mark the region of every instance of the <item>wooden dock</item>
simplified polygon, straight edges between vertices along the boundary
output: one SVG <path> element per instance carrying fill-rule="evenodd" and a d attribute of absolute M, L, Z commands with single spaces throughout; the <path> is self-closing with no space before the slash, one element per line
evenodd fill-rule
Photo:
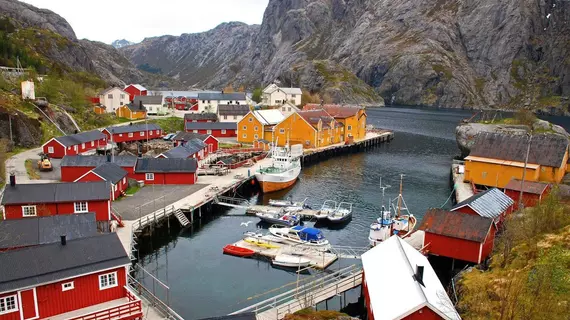
<path fill-rule="evenodd" d="M 454 160 L 451 171 L 452 171 L 452 179 L 455 191 L 456 203 L 459 203 L 469 198 L 474 195 L 473 189 L 471 185 L 464 181 L 464 173 L 460 173 L 459 168 L 463 166 L 464 169 L 464 162 L 460 161 Z"/>

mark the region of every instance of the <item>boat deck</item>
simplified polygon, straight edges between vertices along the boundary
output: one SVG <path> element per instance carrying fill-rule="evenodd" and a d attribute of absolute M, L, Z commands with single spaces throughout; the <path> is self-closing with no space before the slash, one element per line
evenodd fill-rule
<path fill-rule="evenodd" d="M 310 248 L 304 248 L 294 244 L 271 242 L 278 248 L 267 248 L 250 243 L 243 240 L 240 240 L 233 244 L 233 245 L 244 248 L 250 249 L 256 252 L 256 254 L 273 259 L 277 254 L 292 254 L 290 253 L 301 254 L 301 256 L 310 260 L 310 266 L 316 269 L 325 269 L 338 259 L 337 255 L 329 252 L 320 252 Z"/>
<path fill-rule="evenodd" d="M 259 213 L 270 211 L 278 211 L 282 208 L 278 207 L 265 205 L 255 205 L 248 207 L 246 210 L 246 214 L 249 215 L 255 215 Z M 296 212 L 295 213 L 301 216 L 305 219 L 310 219 L 314 218 L 317 214 L 319 210 L 307 209 L 303 209 L 303 210 Z"/>

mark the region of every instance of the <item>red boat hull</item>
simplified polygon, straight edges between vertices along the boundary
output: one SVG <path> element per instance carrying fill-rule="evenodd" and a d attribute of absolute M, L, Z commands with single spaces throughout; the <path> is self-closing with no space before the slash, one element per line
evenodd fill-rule
<path fill-rule="evenodd" d="M 249 257 L 255 254 L 255 251 L 254 251 L 250 249 L 240 247 L 232 245 L 226 245 L 223 249 L 223 253 L 226 254 L 242 257 Z"/>

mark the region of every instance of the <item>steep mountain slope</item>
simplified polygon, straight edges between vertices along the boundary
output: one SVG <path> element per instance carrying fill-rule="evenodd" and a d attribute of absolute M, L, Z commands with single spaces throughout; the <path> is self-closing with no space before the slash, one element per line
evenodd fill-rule
<path fill-rule="evenodd" d="M 136 64 L 147 64 L 161 69 L 163 73 L 177 76 L 188 85 L 197 84 L 210 87 L 221 87 L 229 83 L 257 85 L 278 79 L 286 83 L 299 84 L 314 91 L 327 91 L 337 95 L 337 100 L 345 100 L 350 93 L 357 101 L 371 99 L 352 88 L 352 82 L 323 83 L 322 78 L 342 79 L 347 70 L 359 78 L 390 102 L 404 104 L 455 107 L 523 106 L 540 107 L 569 103 L 564 98 L 570 96 L 570 2 L 559 0 L 439 0 L 435 1 L 349 0 L 270 0 L 260 27 L 240 25 L 229 34 L 226 29 L 231 24 L 200 34 L 148 39 L 139 44 L 121 49 Z M 336 70 L 334 76 L 315 67 L 315 62 L 329 66 L 328 70 Z M 242 52 L 211 50 L 219 47 L 228 48 L 239 47 Z M 166 56 L 171 61 L 161 62 Z"/>
<path fill-rule="evenodd" d="M 126 46 L 133 45 L 134 43 L 135 42 L 131 42 L 125 39 L 120 39 L 122 40 L 116 40 L 111 43 L 111 47 L 112 46 L 118 49 Z"/>

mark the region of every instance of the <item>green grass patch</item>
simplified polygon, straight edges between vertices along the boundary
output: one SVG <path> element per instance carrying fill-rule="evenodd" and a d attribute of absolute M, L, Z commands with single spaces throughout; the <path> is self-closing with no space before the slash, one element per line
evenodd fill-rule
<path fill-rule="evenodd" d="M 133 195 L 138 192 L 141 188 L 141 187 L 137 185 L 135 186 L 131 186 L 125 190 L 125 193 L 128 195 Z"/>
<path fill-rule="evenodd" d="M 175 117 L 167 117 L 169 118 L 157 119 L 153 119 L 148 121 L 149 123 L 153 123 L 158 125 L 162 128 L 165 133 L 172 133 L 184 130 L 184 120 L 183 118 Z"/>
<path fill-rule="evenodd" d="M 432 68 L 436 73 L 441 74 L 443 74 L 444 78 L 448 80 L 452 78 L 452 71 L 448 68 L 445 66 L 438 64 L 434 64 L 433 66 L 432 64 Z"/>
<path fill-rule="evenodd" d="M 555 107 L 560 105 L 561 103 L 561 96 L 547 96 L 545 97 L 541 97 L 538 99 L 538 103 L 540 107 Z"/>
<path fill-rule="evenodd" d="M 341 318 L 351 318 L 348 315 L 337 311 L 327 310 L 316 311 L 311 308 L 306 308 L 296 312 L 292 314 L 289 314 L 285 316 L 284 320 L 335 320 Z"/>
<path fill-rule="evenodd" d="M 41 179 L 41 176 L 39 174 L 38 170 L 34 161 L 30 159 L 26 159 L 28 160 L 25 160 L 25 166 L 28 177 L 33 180 L 37 180 Z"/>

